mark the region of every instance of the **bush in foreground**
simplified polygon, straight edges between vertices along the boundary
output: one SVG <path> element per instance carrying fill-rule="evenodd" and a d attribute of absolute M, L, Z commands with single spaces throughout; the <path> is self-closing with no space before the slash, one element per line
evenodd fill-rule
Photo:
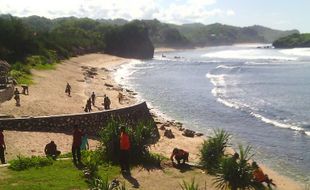
<path fill-rule="evenodd" d="M 50 158 L 35 156 L 30 157 L 18 156 L 17 159 L 10 161 L 10 165 L 9 168 L 16 171 L 20 171 L 28 169 L 34 167 L 38 168 L 51 165 L 53 164 L 53 160 Z"/>
<path fill-rule="evenodd" d="M 242 189 L 264 189 L 263 185 L 261 184 L 256 182 L 253 178 L 253 169 L 249 163 L 249 160 L 254 156 L 251 152 L 251 148 L 252 147 L 248 146 L 244 149 L 240 144 L 239 148 L 239 152 L 240 158 L 238 159 L 234 157 L 227 157 L 222 159 L 219 166 L 218 170 L 216 172 L 216 177 L 214 181 L 214 184 L 215 182 L 217 188 L 222 189 L 229 189 L 233 190 Z"/>
<path fill-rule="evenodd" d="M 105 158 L 106 159 L 113 162 L 118 162 L 120 153 L 119 147 L 120 147 L 119 141 L 120 131 L 120 126 L 122 125 L 126 126 L 126 132 L 128 133 L 130 140 L 130 145 L 131 143 L 130 149 L 131 163 L 141 163 L 142 160 L 149 157 L 149 153 L 148 149 L 149 145 L 153 143 L 154 139 L 156 139 L 157 135 L 156 128 L 151 124 L 153 123 L 148 121 L 144 122 L 141 121 L 136 124 L 126 123 L 121 121 L 111 120 L 106 127 L 102 128 L 100 135 L 101 148 Z"/>
<path fill-rule="evenodd" d="M 201 149 L 200 150 L 201 156 L 200 160 L 201 160 L 202 167 L 207 169 L 209 173 L 213 173 L 219 166 L 219 164 L 221 159 L 224 155 L 225 148 L 228 146 L 228 142 L 230 138 L 230 134 L 223 130 L 217 129 L 218 130 L 214 130 L 214 134 L 207 139 L 209 140 L 204 141 L 204 142 Z"/>

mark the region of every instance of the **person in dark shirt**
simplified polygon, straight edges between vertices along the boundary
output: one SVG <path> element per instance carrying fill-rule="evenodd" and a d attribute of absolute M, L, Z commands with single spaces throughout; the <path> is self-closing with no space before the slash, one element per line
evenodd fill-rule
<path fill-rule="evenodd" d="M 55 141 L 52 141 L 46 145 L 44 151 L 47 157 L 51 157 L 55 160 L 60 154 L 61 152 L 57 150 L 57 145 L 53 142 Z"/>
<path fill-rule="evenodd" d="M 93 91 L 91 97 L 92 105 L 95 106 L 95 102 L 96 96 L 94 92 Z"/>
<path fill-rule="evenodd" d="M 174 148 L 172 153 L 170 157 L 170 158 L 173 163 L 174 159 L 176 160 L 178 165 L 180 165 L 181 160 L 182 160 L 182 164 L 185 164 L 186 160 L 188 162 L 189 153 L 188 152 L 181 149 L 175 148 Z"/>
<path fill-rule="evenodd" d="M 78 127 L 79 126 L 74 126 L 73 139 L 72 147 L 72 151 L 73 161 L 75 165 L 81 164 L 81 152 L 80 145 L 81 147 L 83 133 L 82 132 Z"/>
<path fill-rule="evenodd" d="M 1 128 L 0 131 L 0 159 L 2 164 L 3 164 L 7 163 L 5 161 L 5 155 L 4 153 L 6 149 L 6 146 L 4 140 L 3 130 Z"/>

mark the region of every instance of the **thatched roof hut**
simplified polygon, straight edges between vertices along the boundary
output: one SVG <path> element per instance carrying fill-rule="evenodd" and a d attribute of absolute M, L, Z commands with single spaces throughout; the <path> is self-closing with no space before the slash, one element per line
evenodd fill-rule
<path fill-rule="evenodd" d="M 8 82 L 8 78 L 7 78 L 9 70 L 10 70 L 10 65 L 5 61 L 0 60 L 0 84 L 7 84 Z"/>

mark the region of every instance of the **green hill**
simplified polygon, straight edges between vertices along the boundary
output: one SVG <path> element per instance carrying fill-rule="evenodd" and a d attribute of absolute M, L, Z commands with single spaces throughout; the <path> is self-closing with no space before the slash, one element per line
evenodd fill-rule
<path fill-rule="evenodd" d="M 302 34 L 293 34 L 279 39 L 273 42 L 273 46 L 277 48 L 287 48 L 304 47 L 310 47 L 310 33 L 306 33 Z"/>

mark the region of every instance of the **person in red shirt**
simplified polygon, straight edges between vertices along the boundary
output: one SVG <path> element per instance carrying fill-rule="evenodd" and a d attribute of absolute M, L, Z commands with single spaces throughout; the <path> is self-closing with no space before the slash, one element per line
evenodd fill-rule
<path fill-rule="evenodd" d="M 5 161 L 5 157 L 4 152 L 6 148 L 6 146 L 4 140 L 3 130 L 1 128 L 0 131 L 0 159 L 2 164 L 3 164 L 7 163 Z"/>
<path fill-rule="evenodd" d="M 254 180 L 260 183 L 261 183 L 265 182 L 270 189 L 271 187 L 271 185 L 276 186 L 273 182 L 273 180 L 269 178 L 267 174 L 264 174 L 264 173 L 260 167 L 258 166 L 256 162 L 253 162 L 252 164 L 253 170 L 254 168 L 253 175 Z"/>
<path fill-rule="evenodd" d="M 129 162 L 130 145 L 130 141 L 129 136 L 126 132 L 125 130 L 125 126 L 121 126 L 120 132 L 121 130 L 120 137 L 120 164 L 122 172 L 126 172 L 130 173 Z"/>
<path fill-rule="evenodd" d="M 73 161 L 75 165 L 80 164 L 81 164 L 81 152 L 80 145 L 81 147 L 83 133 L 82 132 L 78 127 L 79 126 L 74 126 L 73 139 L 72 147 L 72 151 Z"/>
<path fill-rule="evenodd" d="M 178 165 L 180 165 L 181 160 L 182 160 L 182 164 L 185 164 L 186 160 L 188 162 L 189 153 L 188 152 L 181 149 L 175 148 L 174 148 L 172 153 L 170 157 L 170 158 L 173 163 L 174 158 L 176 160 Z"/>

